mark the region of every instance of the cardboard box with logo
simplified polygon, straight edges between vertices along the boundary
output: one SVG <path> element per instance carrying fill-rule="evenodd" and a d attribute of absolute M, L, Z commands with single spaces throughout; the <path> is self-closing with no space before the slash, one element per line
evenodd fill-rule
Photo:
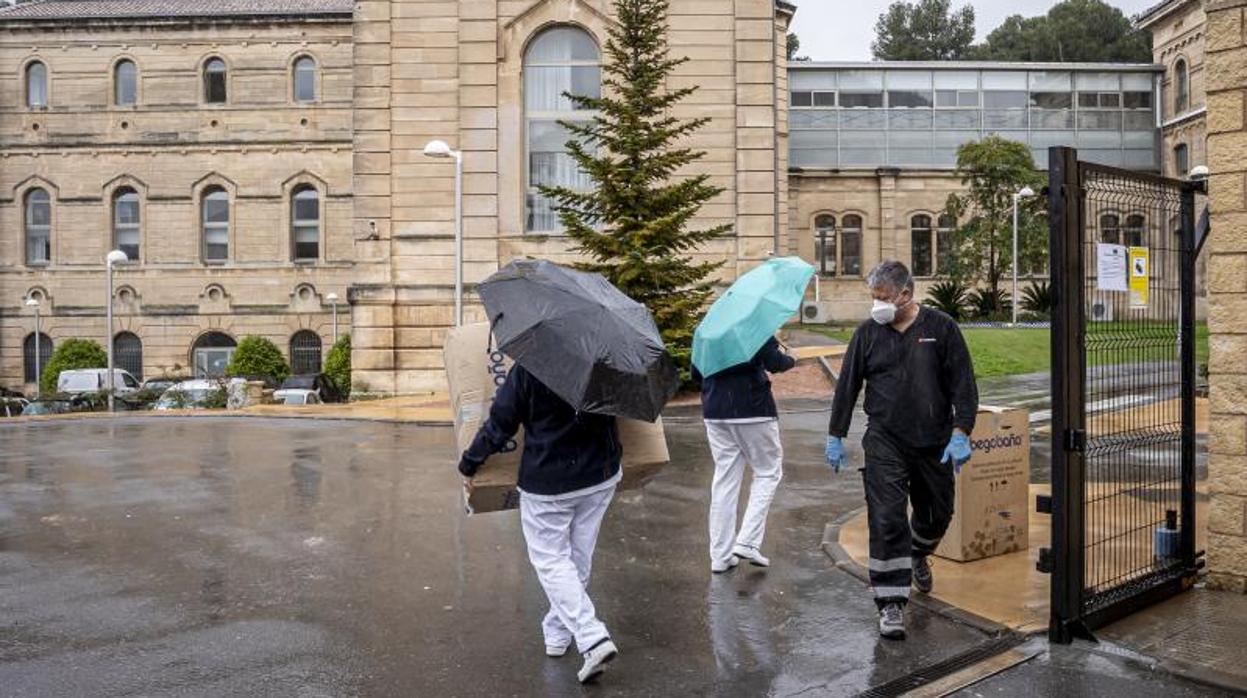
<path fill-rule="evenodd" d="M 962 562 L 1028 549 L 1030 453 L 1029 412 L 1025 410 L 980 406 L 971 440 L 972 458 L 962 469 L 956 481 L 955 511 L 951 524 L 936 553 L 940 557 Z"/>
<path fill-rule="evenodd" d="M 482 422 L 487 418 L 496 390 L 502 385 L 511 366 L 511 360 L 492 346 L 489 323 L 477 323 L 454 328 L 448 333 L 444 353 L 458 455 L 470 445 Z M 477 473 L 472 494 L 466 498 L 465 508 L 468 514 L 502 511 L 519 507 L 517 484 L 519 463 L 523 445 L 522 429 L 508 449 L 489 458 Z M 622 489 L 636 488 L 649 481 L 670 460 L 661 420 L 654 424 L 628 419 L 618 419 L 618 429 L 624 453 Z"/>

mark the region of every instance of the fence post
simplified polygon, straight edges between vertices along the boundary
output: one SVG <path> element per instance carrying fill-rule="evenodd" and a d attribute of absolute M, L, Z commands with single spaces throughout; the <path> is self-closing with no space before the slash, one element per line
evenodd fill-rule
<path fill-rule="evenodd" d="M 1180 209 L 1180 295 L 1181 326 L 1180 330 L 1181 394 L 1181 514 L 1179 550 L 1183 565 L 1193 574 L 1196 563 L 1195 537 L 1196 521 L 1196 378 L 1195 319 L 1195 194 L 1202 184 L 1187 182 L 1181 190 Z"/>

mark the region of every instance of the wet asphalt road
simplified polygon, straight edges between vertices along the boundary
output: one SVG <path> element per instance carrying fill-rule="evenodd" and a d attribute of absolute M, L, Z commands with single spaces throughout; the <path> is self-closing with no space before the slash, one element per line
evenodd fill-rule
<path fill-rule="evenodd" d="M 826 417 L 816 402 L 795 402 L 784 417 L 785 478 L 772 510 L 765 551 L 774 563 L 768 571 L 744 566 L 726 577 L 709 574 L 705 523 L 712 466 L 699 419 L 685 410 L 667 419 L 673 463 L 643 490 L 620 493 L 607 516 L 595 560 L 591 593 L 622 654 L 599 686 L 583 690 L 574 681 L 580 658 L 545 659 L 539 624 L 547 603 L 526 560 L 516 512 L 462 516 L 450 429 L 353 422 L 211 418 L 135 418 L 0 426 L 0 696 L 240 695 L 299 696 L 851 695 L 964 651 L 987 639 L 978 631 L 911 606 L 910 640 L 898 644 L 877 638 L 874 606 L 861 582 L 834 568 L 819 547 L 826 524 L 863 504 L 857 475 L 830 476 L 820 461 Z"/>

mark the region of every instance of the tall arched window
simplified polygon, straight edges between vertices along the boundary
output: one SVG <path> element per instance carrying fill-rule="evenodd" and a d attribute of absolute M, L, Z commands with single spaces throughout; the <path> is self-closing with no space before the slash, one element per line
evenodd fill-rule
<path fill-rule="evenodd" d="M 138 336 L 131 332 L 125 331 L 114 335 L 114 355 L 116 359 L 116 366 L 128 372 L 136 378 L 142 381 L 143 359 L 142 342 Z"/>
<path fill-rule="evenodd" d="M 957 221 L 952 215 L 944 214 L 938 217 L 936 236 L 936 275 L 947 275 L 950 271 L 951 264 L 953 257 L 953 236 L 957 227 Z"/>
<path fill-rule="evenodd" d="M 818 261 L 820 273 L 824 276 L 835 276 L 837 271 L 837 243 L 836 218 L 831 215 L 818 215 L 815 220 L 815 256 Z"/>
<path fill-rule="evenodd" d="M 137 68 L 134 62 L 129 60 L 121 60 L 114 65 L 114 101 L 116 106 L 132 106 L 137 103 L 138 91 L 138 79 Z"/>
<path fill-rule="evenodd" d="M 225 371 L 231 360 L 237 345 L 234 339 L 224 333 L 213 331 L 201 335 L 195 342 L 192 348 L 192 362 L 195 378 L 217 378 L 225 375 Z"/>
<path fill-rule="evenodd" d="M 1125 240 L 1123 244 L 1137 247 L 1146 246 L 1146 220 L 1144 215 L 1138 214 L 1133 214 L 1127 217 L 1124 230 Z"/>
<path fill-rule="evenodd" d="M 204 65 L 203 81 L 204 85 L 204 102 L 212 104 L 223 104 L 227 102 L 227 68 L 225 62 L 219 58 L 211 58 Z"/>
<path fill-rule="evenodd" d="M 862 255 L 861 251 L 863 222 L 861 216 L 853 214 L 842 217 L 841 241 L 842 274 L 846 276 L 860 276 L 862 272 Z"/>
<path fill-rule="evenodd" d="M 1189 73 L 1187 64 L 1184 59 L 1179 59 L 1174 67 L 1175 103 L 1175 115 L 1179 115 L 1185 112 L 1189 107 Z"/>
<path fill-rule="evenodd" d="M 309 330 L 301 330 L 292 336 L 290 344 L 290 350 L 291 370 L 293 375 L 315 374 L 320 372 L 322 367 L 322 340 L 318 334 Z"/>
<path fill-rule="evenodd" d="M 54 346 L 53 340 L 45 333 L 39 333 L 37 342 L 35 333 L 28 334 L 23 343 L 23 374 L 25 383 L 36 383 L 39 379 L 39 372 L 47 366 L 53 352 Z"/>
<path fill-rule="evenodd" d="M 211 187 L 204 192 L 202 200 L 202 223 L 203 257 L 205 262 L 222 263 L 228 260 L 229 254 L 230 224 L 230 202 L 228 193 L 220 187 Z"/>
<path fill-rule="evenodd" d="M 1115 244 L 1121 244 L 1121 239 L 1120 220 L 1119 216 L 1112 214 L 1105 214 L 1100 217 L 1100 240 L 1102 243 Z"/>
<path fill-rule="evenodd" d="M 1174 160 L 1175 170 L 1178 176 L 1185 176 L 1189 174 L 1190 167 L 1189 160 L 1189 152 L 1187 144 L 1179 144 L 1174 147 Z"/>
<path fill-rule="evenodd" d="M 26 104 L 28 108 L 45 108 L 49 105 L 48 73 L 45 64 L 37 60 L 28 64 L 25 70 L 25 90 Z"/>
<path fill-rule="evenodd" d="M 566 152 L 565 145 L 572 135 L 557 122 L 584 122 L 592 118 L 593 112 L 579 109 L 564 93 L 596 98 L 601 96 L 600 56 L 596 42 L 587 32 L 577 27 L 561 26 L 542 31 L 526 49 L 523 66 L 527 165 L 526 184 L 526 231 L 555 232 L 561 227 L 552 207 L 553 201 L 540 194 L 538 186 L 561 186 L 576 190 L 590 190 L 593 184 Z"/>
<path fill-rule="evenodd" d="M 293 74 L 292 78 L 293 95 L 295 102 L 308 103 L 316 101 L 316 62 L 312 57 L 304 56 L 297 59 L 293 65 Z"/>
<path fill-rule="evenodd" d="M 29 190 L 25 198 L 25 233 L 26 261 L 28 265 L 43 265 L 51 262 L 51 221 L 52 213 L 50 196 L 47 191 L 41 188 Z"/>
<path fill-rule="evenodd" d="M 113 216 L 113 238 L 114 248 L 123 251 L 131 262 L 137 262 L 139 258 L 141 233 L 141 222 L 140 201 L 138 193 L 133 189 L 127 187 L 118 190 L 114 195 Z"/>
<path fill-rule="evenodd" d="M 291 233 L 294 261 L 312 262 L 319 260 L 320 216 L 319 194 L 316 189 L 309 185 L 304 185 L 296 189 L 291 199 Z"/>
<path fill-rule="evenodd" d="M 927 215 L 916 215 L 911 218 L 911 271 L 914 277 L 927 277 L 933 275 L 934 265 L 934 255 L 932 218 Z"/>

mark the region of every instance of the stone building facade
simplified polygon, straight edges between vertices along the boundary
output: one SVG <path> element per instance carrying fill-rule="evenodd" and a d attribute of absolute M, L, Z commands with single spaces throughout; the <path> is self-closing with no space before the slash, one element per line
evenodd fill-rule
<path fill-rule="evenodd" d="M 134 259 L 116 268 L 116 336 L 119 364 L 145 377 L 219 369 L 236 339 L 252 334 L 269 337 L 302 366 L 315 366 L 333 338 L 329 293 L 341 296 L 344 328 L 348 285 L 368 278 L 368 261 L 353 231 L 352 176 L 353 66 L 350 0 L 206 0 L 194 3 L 106 3 L 45 0 L 0 10 L 0 386 L 32 387 L 35 317 L 26 300 L 38 300 L 43 352 L 66 337 L 106 340 L 104 256 L 118 247 Z"/>
<path fill-rule="evenodd" d="M 1136 27 L 1152 33 L 1154 61 L 1163 67 L 1162 133 L 1163 173 L 1167 177 L 1186 178 L 1194 167 L 1207 164 L 1206 130 L 1207 103 L 1206 98 L 1205 46 L 1206 17 L 1204 9 L 1205 0 L 1169 0 L 1154 7 L 1136 18 Z"/>
<path fill-rule="evenodd" d="M 1210 505 L 1208 563 L 1212 585 L 1247 593 L 1247 0 L 1211 0 L 1206 4 L 1207 22 L 1205 69 L 1208 110 L 1207 120 L 1212 228 L 1210 243 L 1209 276 L 1211 352 L 1210 373 L 1211 424 L 1209 470 Z"/>
<path fill-rule="evenodd" d="M 354 186 L 356 231 L 375 226 L 379 240 L 366 246 L 368 256 L 386 260 L 383 279 L 352 287 L 354 379 L 362 390 L 385 393 L 443 389 L 442 348 L 446 328 L 452 324 L 454 183 L 452 162 L 424 157 L 426 143 L 439 139 L 463 152 L 465 278 L 470 304 L 472 286 L 515 257 L 528 255 L 569 260 L 569 241 L 554 229 L 548 206 L 535 192 L 535 183 L 577 185 L 574 171 L 558 153 L 564 140 L 554 121 L 588 117 L 571 111 L 562 91 L 593 92 L 599 88 L 602 48 L 613 20 L 610 0 L 361 0 L 357 5 L 355 36 L 355 121 Z M 709 124 L 688 140 L 708 153 L 691 171 L 708 173 L 725 192 L 705 208 L 696 224 L 734 223 L 736 234 L 704 249 L 701 254 L 726 261 L 725 281 L 786 246 L 786 31 L 795 7 L 775 0 L 674 0 L 669 7 L 671 55 L 690 58 L 669 81 L 669 87 L 699 86 L 697 94 L 676 108 L 677 117 L 710 117 Z M 469 306 L 469 320 L 480 312 Z"/>

